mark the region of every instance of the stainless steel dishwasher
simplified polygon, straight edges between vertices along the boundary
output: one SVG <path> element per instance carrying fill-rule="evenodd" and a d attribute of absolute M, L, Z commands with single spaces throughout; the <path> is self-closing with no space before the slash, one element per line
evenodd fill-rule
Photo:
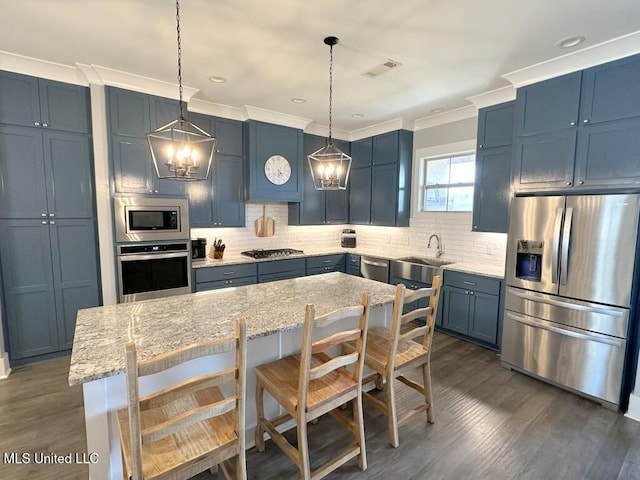
<path fill-rule="evenodd" d="M 375 257 L 361 256 L 360 273 L 365 278 L 387 283 L 389 280 L 389 260 Z"/>

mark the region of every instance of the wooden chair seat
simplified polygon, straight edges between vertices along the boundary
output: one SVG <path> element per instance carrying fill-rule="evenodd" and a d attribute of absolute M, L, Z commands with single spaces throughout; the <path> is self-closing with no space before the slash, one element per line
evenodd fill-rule
<path fill-rule="evenodd" d="M 186 464 L 197 464 L 199 460 L 206 459 L 210 462 L 208 455 L 215 450 L 220 451 L 220 462 L 224 459 L 238 454 L 238 436 L 235 431 L 236 422 L 235 411 L 220 415 L 187 427 L 174 434 L 143 446 L 142 450 L 143 462 L 143 478 L 148 479 L 159 478 Z M 143 430 L 150 428 L 190 410 L 223 400 L 224 396 L 216 386 L 181 398 L 168 404 L 147 410 L 141 411 L 140 422 Z M 131 478 L 131 447 L 128 410 L 125 408 L 117 412 L 118 420 L 122 442 L 126 478 Z"/>
<path fill-rule="evenodd" d="M 269 392 L 286 410 L 293 411 L 298 410 L 298 386 L 300 366 L 300 355 L 292 355 L 269 364 L 256 367 L 256 373 Z M 336 400 L 357 390 L 358 384 L 353 378 L 353 374 L 343 367 L 335 370 L 320 378 L 309 381 L 307 396 L 307 410 L 311 411 L 320 408 L 326 404 L 333 404 Z M 311 356 L 311 368 L 326 362 L 324 355 L 317 354 Z"/>
<path fill-rule="evenodd" d="M 368 334 L 366 352 L 366 364 L 371 368 L 377 371 L 383 371 L 388 358 L 389 346 L 391 335 L 391 331 L 384 327 L 378 327 L 369 330 Z M 428 349 L 424 345 L 411 340 L 399 340 L 395 357 L 395 365 L 396 369 L 402 369 L 409 368 L 414 364 L 421 364 L 429 353 Z M 348 348 L 352 349 L 356 346 L 350 343 Z"/>

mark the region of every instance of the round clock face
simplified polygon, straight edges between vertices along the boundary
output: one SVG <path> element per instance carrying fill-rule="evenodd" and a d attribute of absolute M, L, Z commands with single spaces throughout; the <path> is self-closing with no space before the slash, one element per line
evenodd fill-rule
<path fill-rule="evenodd" d="M 276 185 L 281 185 L 287 182 L 291 175 L 291 168 L 289 162 L 285 157 L 278 155 L 273 155 L 266 160 L 264 167 L 265 175 L 270 182 Z"/>

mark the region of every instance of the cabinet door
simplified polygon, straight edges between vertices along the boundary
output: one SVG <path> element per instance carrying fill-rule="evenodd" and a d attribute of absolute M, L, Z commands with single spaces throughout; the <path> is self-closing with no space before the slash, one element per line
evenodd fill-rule
<path fill-rule="evenodd" d="M 58 130 L 81 133 L 89 133 L 91 129 L 90 104 L 90 95 L 87 87 L 40 79 L 39 83 L 41 122 L 42 127 Z"/>
<path fill-rule="evenodd" d="M 214 183 L 216 186 L 213 193 L 213 197 L 217 226 L 228 227 L 245 227 L 245 216 L 244 186 L 243 163 L 243 157 L 222 154 L 218 154 L 215 161 L 216 163 L 214 173 L 215 174 Z"/>
<path fill-rule="evenodd" d="M 208 180 L 189 182 L 187 186 L 187 190 L 189 205 L 189 219 L 191 227 L 210 227 L 214 226 L 214 217 L 215 215 L 213 202 L 215 175 L 212 174 Z"/>
<path fill-rule="evenodd" d="M 582 72 L 576 72 L 570 74 L 550 79 L 518 89 L 516 95 L 515 126 L 517 135 L 528 135 L 559 130 L 577 126 Z"/>
<path fill-rule="evenodd" d="M 510 184 L 511 178 L 512 151 L 510 146 L 486 149 L 479 149 L 476 156 L 473 213 L 473 231 L 506 233 L 508 229 L 508 215 L 511 192 Z"/>
<path fill-rule="evenodd" d="M 157 194 L 164 195 L 177 196 L 182 197 L 186 195 L 186 191 L 185 182 L 180 180 L 176 180 L 158 179 L 154 168 L 152 166 L 151 171 L 151 177 L 150 182 L 154 187 L 154 193 L 159 193 Z"/>
<path fill-rule="evenodd" d="M 325 145 L 326 139 L 322 137 L 313 135 L 305 134 L 304 139 L 303 177 L 302 182 L 302 201 L 291 206 L 299 211 L 298 225 L 320 225 L 325 223 L 325 192 L 316 190 L 312 179 L 311 168 L 308 161 L 307 156 L 321 148 Z"/>
<path fill-rule="evenodd" d="M 558 188 L 566 188 L 573 185 L 573 177 L 577 129 L 566 129 L 555 133 L 526 137 L 517 137 L 514 148 L 513 183 L 515 189 Z"/>
<path fill-rule="evenodd" d="M 25 126 L 39 126 L 41 122 L 38 86 L 38 78 L 9 72 L 0 71 L 0 123 Z"/>
<path fill-rule="evenodd" d="M 352 167 L 353 168 L 369 167 L 372 163 L 373 159 L 373 141 L 372 136 L 352 142 L 351 145 Z"/>
<path fill-rule="evenodd" d="M 46 187 L 44 161 L 42 141 L 42 133 L 39 129 L 11 126 L 0 126 L 0 217 L 9 218 L 30 218 L 47 216 L 48 211 L 46 195 Z"/>
<path fill-rule="evenodd" d="M 513 141 L 514 121 L 514 101 L 480 109 L 478 116 L 478 130 L 477 134 L 478 150 L 511 145 Z"/>
<path fill-rule="evenodd" d="M 349 221 L 349 201 L 348 184 L 347 186 L 347 190 L 327 191 L 325 193 L 325 222 L 328 224 L 347 224 Z M 334 145 L 345 153 L 350 154 L 350 146 L 349 142 L 337 140 L 334 140 Z"/>
<path fill-rule="evenodd" d="M 373 136 L 373 149 L 372 164 L 376 165 L 394 163 L 398 163 L 398 141 L 399 131 L 394 131 L 384 134 Z"/>
<path fill-rule="evenodd" d="M 157 176 L 155 171 L 154 171 L 148 144 L 146 138 L 127 137 L 118 135 L 111 135 L 112 151 L 114 172 L 115 188 L 116 193 L 138 193 L 143 194 L 154 193 L 155 185 L 152 178 Z"/>
<path fill-rule="evenodd" d="M 580 121 L 582 125 L 622 119 L 640 116 L 640 90 L 637 85 L 640 77 L 640 54 L 631 57 L 608 63 L 588 69 L 583 72 L 583 80 L 580 111 Z"/>
<path fill-rule="evenodd" d="M 371 221 L 371 167 L 352 169 L 351 174 L 349 194 L 349 209 L 350 223 L 359 224 L 369 224 Z"/>
<path fill-rule="evenodd" d="M 640 118 L 635 118 L 617 121 L 591 125 L 581 128 L 578 137 L 578 143 L 576 159 L 576 185 L 615 187 L 622 185 L 635 185 L 640 184 L 640 158 L 638 152 L 640 152 Z"/>
<path fill-rule="evenodd" d="M 1 220 L 0 225 L 0 250 L 4 288 L 3 299 L 5 306 L 10 358 L 14 360 L 58 351 L 58 333 L 55 315 L 56 308 L 53 281 L 48 220 Z"/>
<path fill-rule="evenodd" d="M 108 87 L 110 126 L 110 133 L 140 137 L 144 137 L 150 131 L 149 100 L 149 96 L 144 94 L 126 90 Z"/>
<path fill-rule="evenodd" d="M 167 98 L 152 96 L 149 98 L 150 120 L 150 129 L 145 134 L 164 126 L 176 120 L 180 113 L 179 105 L 179 101 Z M 186 115 L 186 106 L 183 107 L 184 114 Z"/>
<path fill-rule="evenodd" d="M 213 118 L 213 131 L 217 141 L 217 151 L 224 154 L 242 156 L 243 154 L 243 127 L 242 122 L 234 120 L 219 118 Z M 212 131 L 206 130 L 210 133 Z"/>
<path fill-rule="evenodd" d="M 469 295 L 471 302 L 471 310 L 469 318 L 469 336 L 486 342 L 492 344 L 497 344 L 498 321 L 499 313 L 499 297 L 495 295 L 491 295 L 475 291 L 471 291 Z"/>
<path fill-rule="evenodd" d="M 44 155 L 47 184 L 48 212 L 50 216 L 68 218 L 94 218 L 94 203 L 91 144 L 89 135 L 62 132 L 44 131 L 43 136 Z"/>
<path fill-rule="evenodd" d="M 101 302 L 100 298 L 98 258 L 95 220 L 72 219 L 50 221 L 51 249 L 55 290 L 57 326 L 59 346 L 60 350 L 71 349 L 73 341 L 77 313 L 78 309 L 99 306 Z"/>
<path fill-rule="evenodd" d="M 396 162 L 391 164 L 375 165 L 372 167 L 371 196 L 371 220 L 374 225 L 386 225 L 393 226 L 396 222 L 396 212 L 397 210 L 396 199 L 398 184 L 398 175 Z"/>
<path fill-rule="evenodd" d="M 443 287 L 442 293 L 444 297 L 443 306 L 442 326 L 447 329 L 466 335 L 468 334 L 468 328 L 470 308 L 470 296 L 468 291 L 454 287 Z"/>

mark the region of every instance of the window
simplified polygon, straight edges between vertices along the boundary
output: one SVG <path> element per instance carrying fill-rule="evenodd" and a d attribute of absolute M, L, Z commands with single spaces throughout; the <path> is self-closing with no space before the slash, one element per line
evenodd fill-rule
<path fill-rule="evenodd" d="M 420 190 L 419 209 L 424 212 L 433 211 L 471 211 L 473 204 L 473 185 L 475 174 L 475 154 L 453 156 L 420 158 Z"/>

